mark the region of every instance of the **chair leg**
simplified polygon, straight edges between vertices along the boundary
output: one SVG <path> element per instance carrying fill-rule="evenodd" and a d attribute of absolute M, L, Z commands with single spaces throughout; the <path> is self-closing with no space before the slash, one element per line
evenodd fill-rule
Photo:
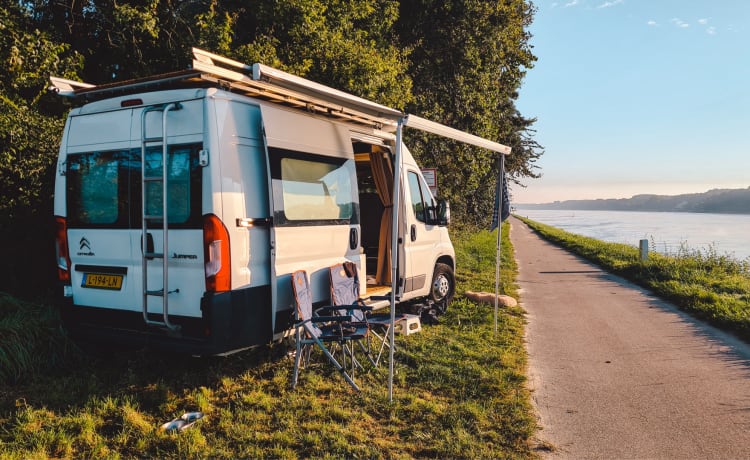
<path fill-rule="evenodd" d="M 386 348 L 390 348 L 389 339 L 390 326 L 387 326 L 384 330 L 382 336 L 372 331 L 371 332 L 380 341 L 380 345 L 377 356 L 375 359 L 375 366 L 378 366 L 383 353 Z"/>
<path fill-rule="evenodd" d="M 301 336 L 300 331 L 301 330 L 297 329 L 296 336 L 296 346 L 295 361 L 292 382 L 292 389 L 296 388 L 299 372 L 299 368 L 302 356 L 303 351 L 301 345 Z"/>
<path fill-rule="evenodd" d="M 360 391 L 360 389 L 356 384 L 351 377 L 346 371 L 345 367 L 342 366 L 322 343 L 319 339 L 316 339 L 316 342 L 321 350 L 323 351 L 326 356 L 336 368 L 343 376 L 348 383 L 357 391 Z"/>
<path fill-rule="evenodd" d="M 368 338 L 368 344 L 367 348 L 361 341 L 358 342 L 360 347 L 363 351 L 368 360 L 373 366 L 377 366 L 377 362 L 373 359 L 371 349 L 369 335 Z"/>

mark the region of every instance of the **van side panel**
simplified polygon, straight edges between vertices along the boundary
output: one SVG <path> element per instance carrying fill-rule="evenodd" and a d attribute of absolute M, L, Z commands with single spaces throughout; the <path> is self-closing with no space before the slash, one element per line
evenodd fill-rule
<path fill-rule="evenodd" d="M 267 144 L 270 146 L 293 151 L 345 158 L 353 158 L 353 152 L 350 134 L 348 130 L 339 124 L 302 113 L 267 105 L 262 105 L 263 123 Z"/>

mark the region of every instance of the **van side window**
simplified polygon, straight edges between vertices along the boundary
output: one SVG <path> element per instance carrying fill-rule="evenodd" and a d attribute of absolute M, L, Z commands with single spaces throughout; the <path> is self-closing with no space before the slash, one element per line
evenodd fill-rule
<path fill-rule="evenodd" d="M 413 211 L 418 221 L 425 222 L 424 205 L 420 189 L 419 178 L 417 174 L 411 171 L 408 174 L 410 194 Z"/>
<path fill-rule="evenodd" d="M 353 160 L 300 153 L 276 148 L 269 148 L 274 202 L 274 222 L 278 225 L 311 225 L 348 224 L 357 220 L 355 164 Z"/>
<path fill-rule="evenodd" d="M 409 170 L 408 175 L 410 194 L 413 211 L 418 221 L 427 223 L 434 222 L 435 218 L 434 214 L 436 204 L 424 180 L 415 172 Z"/>

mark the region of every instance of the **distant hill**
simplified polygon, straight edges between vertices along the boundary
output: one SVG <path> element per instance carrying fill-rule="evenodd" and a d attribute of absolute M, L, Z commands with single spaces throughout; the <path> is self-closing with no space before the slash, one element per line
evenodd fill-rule
<path fill-rule="evenodd" d="M 671 196 L 646 194 L 633 196 L 632 198 L 620 199 L 572 200 L 541 204 L 517 204 L 516 207 L 520 209 L 545 209 L 633 211 L 717 213 L 734 214 L 750 214 L 750 186 L 746 189 L 715 189 L 704 193 L 686 194 Z"/>

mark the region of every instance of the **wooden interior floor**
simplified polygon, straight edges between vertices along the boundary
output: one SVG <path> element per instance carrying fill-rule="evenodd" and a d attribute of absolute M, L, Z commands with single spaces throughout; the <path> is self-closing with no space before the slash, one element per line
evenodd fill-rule
<path fill-rule="evenodd" d="M 367 285 L 366 292 L 365 296 L 382 296 L 390 293 L 391 289 L 391 285 Z"/>

